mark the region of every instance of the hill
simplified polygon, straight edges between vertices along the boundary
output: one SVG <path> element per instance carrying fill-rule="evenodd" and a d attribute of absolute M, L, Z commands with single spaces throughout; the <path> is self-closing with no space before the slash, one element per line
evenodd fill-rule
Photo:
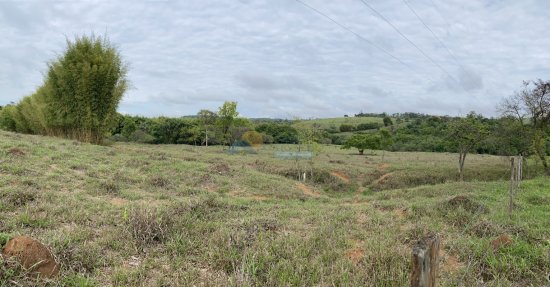
<path fill-rule="evenodd" d="M 550 181 L 538 176 L 540 167 L 531 162 L 527 164 L 526 177 L 515 199 L 516 208 L 511 218 L 506 212 L 508 201 L 508 159 L 496 156 L 472 155 L 466 164 L 466 182 L 457 182 L 456 155 L 443 153 L 381 152 L 359 156 L 334 146 L 323 146 L 321 152 L 310 161 L 284 160 L 273 156 L 275 151 L 290 151 L 296 148 L 292 145 L 272 145 L 260 147 L 255 154 L 226 154 L 220 146 L 198 147 L 183 145 L 148 145 L 117 143 L 111 146 L 99 146 L 40 136 L 23 135 L 0 131 L 0 233 L 6 235 L 29 235 L 49 246 L 62 265 L 60 277 L 49 281 L 32 281 L 16 266 L 0 261 L 0 286 L 8 285 L 15 281 L 24 285 L 107 286 L 408 286 L 411 245 L 427 233 L 439 233 L 442 237 L 440 285 L 445 286 L 475 286 L 482 282 L 488 286 L 544 286 L 550 269 L 550 192 Z M 511 241 L 502 246 L 495 243 L 498 236 L 507 236 Z M 297 178 L 305 172 L 307 180 L 303 182 Z"/>

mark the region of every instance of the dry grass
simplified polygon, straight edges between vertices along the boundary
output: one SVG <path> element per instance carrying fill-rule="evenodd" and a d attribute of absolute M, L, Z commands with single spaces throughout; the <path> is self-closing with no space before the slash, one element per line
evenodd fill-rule
<path fill-rule="evenodd" d="M 61 276 L 51 282 L 32 282 L 16 267 L 0 264 L 0 285 L 19 285 L 91 286 L 407 286 L 411 244 L 425 234 L 436 232 L 442 235 L 447 267 L 441 270 L 441 286 L 544 286 L 550 265 L 549 225 L 550 207 L 546 204 L 550 183 L 545 177 L 525 181 L 516 199 L 517 209 L 511 218 L 506 212 L 508 186 L 506 182 L 508 162 L 500 157 L 470 155 L 466 164 L 466 183 L 456 182 L 456 155 L 423 153 L 386 153 L 384 160 L 378 155 L 359 156 L 332 146 L 325 146 L 312 162 L 285 160 L 272 157 L 275 150 L 292 150 L 293 146 L 264 146 L 257 154 L 231 155 L 223 153 L 221 147 L 164 146 L 129 144 L 117 144 L 107 147 L 43 137 L 0 132 L 0 149 L 6 151 L 15 147 L 25 151 L 25 156 L 13 156 L 0 151 L 0 231 L 12 235 L 30 235 L 48 245 L 62 263 Z M 497 250 L 491 248 L 491 241 L 502 234 L 510 236 L 514 243 Z M 307 181 L 298 189 L 298 172 L 308 172 Z M 530 162 L 528 177 L 536 177 L 539 168 Z M 316 195 L 304 194 L 305 188 Z"/>

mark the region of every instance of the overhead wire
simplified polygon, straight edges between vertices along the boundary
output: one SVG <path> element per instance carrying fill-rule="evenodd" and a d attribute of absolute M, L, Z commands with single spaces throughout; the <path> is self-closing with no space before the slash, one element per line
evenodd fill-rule
<path fill-rule="evenodd" d="M 441 70 L 450 77 L 454 79 L 454 77 L 445 69 L 438 63 L 434 60 L 417 45 L 405 35 L 394 25 L 384 16 L 373 7 L 364 0 L 360 0 L 362 3 L 388 24 L 403 38 L 407 41 L 414 47 L 427 59 L 433 64 Z"/>
<path fill-rule="evenodd" d="M 407 0 L 402 0 L 403 2 L 416 17 L 423 25 L 433 36 L 440 44 L 443 48 L 444 47 L 458 65 L 462 70 L 464 72 L 468 74 L 463 65 L 458 59 L 452 51 L 448 47 L 437 35 L 422 18 L 414 9 Z"/>
<path fill-rule="evenodd" d="M 331 17 L 321 11 L 306 3 L 300 0 L 294 0 L 297 2 L 310 9 L 311 10 L 327 19 L 341 28 L 351 33 L 360 39 L 364 41 L 381 51 L 409 69 L 414 72 L 417 72 L 412 66 L 406 63 L 382 47 L 376 44 L 372 41 L 362 36 L 348 27 L 340 23 Z M 436 81 L 430 77 L 428 77 L 432 82 Z"/>

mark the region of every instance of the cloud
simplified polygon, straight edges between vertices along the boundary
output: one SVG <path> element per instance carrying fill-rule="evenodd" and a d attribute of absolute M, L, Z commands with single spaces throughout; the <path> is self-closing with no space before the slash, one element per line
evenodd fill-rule
<path fill-rule="evenodd" d="M 369 41 L 364 41 L 295 1 L 242 0 L 238 1 L 204 0 L 174 1 L 84 0 L 80 1 L 28 0 L 24 1 L 2 0 L 0 4 L 0 29 L 3 39 L 0 43 L 0 105 L 15 101 L 31 93 L 42 83 L 47 63 L 63 52 L 66 39 L 77 35 L 106 32 L 119 49 L 130 68 L 128 76 L 132 86 L 120 105 L 120 111 L 150 116 L 161 115 L 178 116 L 192 114 L 203 108 L 215 110 L 226 100 L 238 101 L 240 114 L 252 117 L 326 117 L 363 112 L 426 112 L 440 114 L 455 114 L 472 110 L 493 116 L 499 99 L 515 91 L 524 80 L 543 78 L 550 73 L 550 38 L 547 30 L 550 20 L 545 13 L 550 7 L 550 2 L 545 0 L 464 1 L 460 0 L 439 1 L 421 0 L 409 3 L 447 47 L 443 47 L 400 0 L 370 1 L 371 5 L 442 67 L 444 71 L 427 59 L 383 21 L 358 0 L 331 1 L 309 0 L 304 1 Z M 402 63 L 387 55 L 388 51 Z"/>

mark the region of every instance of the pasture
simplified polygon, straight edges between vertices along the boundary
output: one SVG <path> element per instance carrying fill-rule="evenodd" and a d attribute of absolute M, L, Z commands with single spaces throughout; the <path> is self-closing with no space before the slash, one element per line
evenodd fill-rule
<path fill-rule="evenodd" d="M 54 279 L 29 280 L 23 269 L 0 261 L 0 286 L 23 281 L 26 285 L 75 286 L 408 286 L 411 248 L 415 241 L 428 233 L 439 233 L 442 237 L 440 286 L 544 286 L 549 284 L 550 260 L 550 181 L 542 176 L 537 162 L 528 162 L 521 188 L 515 199 L 515 211 L 508 215 L 509 158 L 484 155 L 469 155 L 466 161 L 465 182 L 458 182 L 457 154 L 367 151 L 365 156 L 355 155 L 356 151 L 327 145 L 311 160 L 296 161 L 274 158 L 273 152 L 296 150 L 294 145 L 266 145 L 257 149 L 257 154 L 226 154 L 221 146 L 199 147 L 184 145 L 147 145 L 124 143 L 100 146 L 49 137 L 26 135 L 0 131 L 0 236 L 28 235 L 46 244 L 61 263 L 60 276 Z M 307 175 L 305 183 L 298 179 L 305 171 Z M 504 244 L 496 239 L 507 238 Z"/>

